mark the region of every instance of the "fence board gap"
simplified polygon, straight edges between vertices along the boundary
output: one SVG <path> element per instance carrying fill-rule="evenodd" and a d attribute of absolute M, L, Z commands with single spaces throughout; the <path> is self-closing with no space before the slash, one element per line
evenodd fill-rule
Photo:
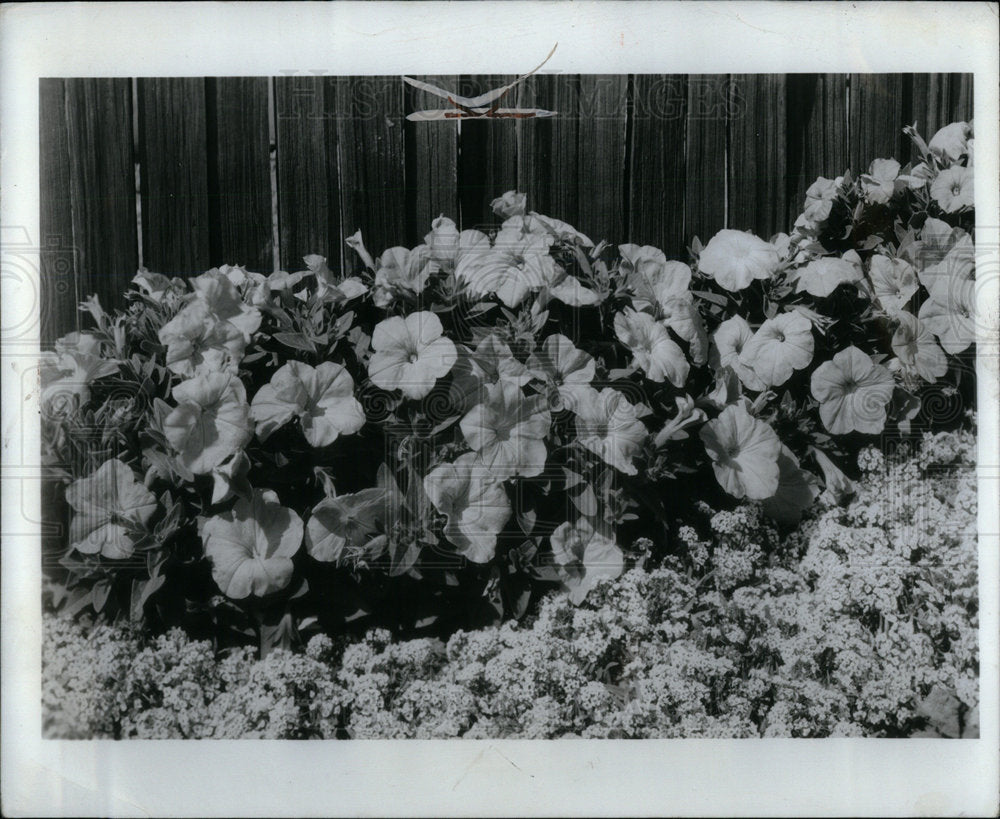
<path fill-rule="evenodd" d="M 683 75 L 640 75 L 633 77 L 634 99 L 631 123 L 630 197 L 627 205 L 630 215 L 628 241 L 658 247 L 671 258 L 686 259 L 686 238 L 684 234 L 684 202 L 686 177 L 685 144 L 687 125 L 687 77 Z"/>
<path fill-rule="evenodd" d="M 443 214 L 458 223 L 458 122 L 406 122 L 403 126 L 406 158 L 407 215 L 410 228 L 406 241 L 411 247 L 420 243 L 430 228 L 432 220 Z M 410 86 L 406 86 L 404 99 L 405 113 L 428 109 L 436 109 L 447 105 L 445 100 Z M 416 79 L 447 89 L 457 88 L 458 76 L 417 76 Z"/>
<path fill-rule="evenodd" d="M 70 156 L 66 117 L 65 80 L 42 78 L 39 83 L 40 213 L 40 262 L 39 303 L 40 337 L 44 345 L 71 331 L 80 329 L 77 307 L 80 297 L 77 288 L 77 264 L 73 236 Z M 25 325 L 17 328 L 26 330 Z"/>
<path fill-rule="evenodd" d="M 336 124 L 337 112 L 334 78 L 293 76 L 275 78 L 275 89 L 278 213 L 280 240 L 280 262 L 283 270 L 296 271 L 304 268 L 302 256 L 315 253 L 328 257 L 331 266 L 341 265 L 344 259 L 340 241 L 340 214 Z"/>
<path fill-rule="evenodd" d="M 704 244 L 726 224 L 726 148 L 727 110 L 729 105 L 728 74 L 711 75 L 692 75 L 688 77 L 688 98 L 685 203 L 685 233 L 687 242 L 697 235 Z"/>
<path fill-rule="evenodd" d="M 367 249 L 376 256 L 388 248 L 405 244 L 407 236 L 403 110 L 404 84 L 397 76 L 336 78 L 337 124 L 340 170 L 341 233 L 338 243 L 343 246 L 345 238 L 360 229 L 363 233 Z"/>
<path fill-rule="evenodd" d="M 143 256 L 146 267 L 157 272 L 196 275 L 211 266 L 208 188 L 208 161 L 205 80 L 201 78 L 143 78 L 138 81 L 141 161 L 143 186 L 142 197 Z"/>
<path fill-rule="evenodd" d="M 70 176 L 73 222 L 73 248 L 77 265 L 78 291 L 82 296 L 97 294 L 107 310 L 124 304 L 123 291 L 137 270 L 138 260 L 136 226 L 135 171 L 132 126 L 132 87 L 129 79 L 72 79 L 66 81 L 66 116 L 71 172 Z"/>

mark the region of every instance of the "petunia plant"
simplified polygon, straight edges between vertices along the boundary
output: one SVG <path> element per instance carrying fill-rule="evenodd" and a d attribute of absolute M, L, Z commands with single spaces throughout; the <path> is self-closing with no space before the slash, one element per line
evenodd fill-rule
<path fill-rule="evenodd" d="M 645 244 L 595 242 L 563 221 L 529 210 L 529 196 L 509 190 L 493 202 L 494 224 L 466 231 L 442 213 L 417 247 L 367 248 L 361 230 L 348 237 L 350 264 L 335 271 L 321 255 L 305 256 L 302 269 L 264 274 L 226 265 L 186 280 L 143 270 L 136 274 L 127 309 L 109 315 L 93 297 L 82 305 L 96 326 L 64 338 L 42 360 L 43 453 L 58 482 L 47 487 L 53 508 L 69 523 L 67 539 L 46 544 L 51 605 L 211 634 L 222 645 L 257 639 L 262 649 L 298 641 L 313 630 L 342 631 L 378 623 L 402 632 L 444 632 L 526 612 L 542 592 L 561 585 L 577 603 L 597 584 L 619 576 L 630 557 L 622 545 L 644 536 L 661 556 L 686 547 L 677 533 L 700 500 L 718 508 L 753 501 L 780 526 L 796 523 L 823 491 L 836 503 L 852 494 L 854 453 L 877 437 L 902 437 L 957 422 L 940 407 L 972 399 L 976 333 L 972 190 L 972 123 L 955 123 L 925 142 L 911 129 L 917 161 L 877 158 L 867 167 L 812 183 L 792 231 L 767 238 L 728 228 L 676 255 Z"/>

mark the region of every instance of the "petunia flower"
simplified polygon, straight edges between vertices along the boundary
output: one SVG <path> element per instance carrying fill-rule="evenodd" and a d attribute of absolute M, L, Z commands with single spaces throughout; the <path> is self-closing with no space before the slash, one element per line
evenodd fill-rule
<path fill-rule="evenodd" d="M 855 251 L 849 250 L 840 257 L 824 257 L 815 259 L 793 273 L 797 279 L 796 292 L 806 292 L 816 297 L 826 298 L 841 284 L 859 282 L 864 278 L 860 257 Z"/>
<path fill-rule="evenodd" d="M 212 577 L 224 594 L 233 599 L 244 599 L 252 595 L 260 597 L 285 588 L 290 582 L 293 572 L 292 558 L 302 544 L 303 522 L 294 510 L 282 506 L 273 490 L 255 490 L 251 499 L 239 499 L 231 510 L 208 519 L 202 527 L 201 535 L 207 556 L 212 564 Z"/>
<path fill-rule="evenodd" d="M 818 177 L 816 181 L 812 183 L 806 191 L 805 198 L 805 204 L 803 214 L 808 221 L 815 223 L 822 223 L 829 217 L 833 204 L 836 199 L 844 177 L 832 179 Z"/>
<path fill-rule="evenodd" d="M 688 343 L 692 361 L 697 365 L 702 365 L 707 361 L 709 345 L 707 332 L 692 293 L 688 291 L 670 296 L 661 303 L 662 316 L 661 322 Z"/>
<path fill-rule="evenodd" d="M 400 389 L 407 398 L 420 399 L 429 393 L 438 379 L 447 374 L 458 357 L 454 343 L 444 336 L 441 321 L 432 311 L 413 312 L 405 318 L 393 317 L 382 321 L 374 327 L 371 343 L 374 353 L 368 364 L 369 376 L 375 385 L 386 390 Z"/>
<path fill-rule="evenodd" d="M 623 394 L 611 388 L 604 388 L 600 392 L 588 386 L 574 391 L 572 408 L 576 415 L 575 421 L 579 443 L 602 458 L 607 463 L 629 475 L 638 474 L 633 459 L 640 451 L 648 435 L 646 428 L 639 418 L 638 411 Z"/>
<path fill-rule="evenodd" d="M 577 307 L 596 305 L 601 301 L 601 295 L 596 291 L 587 287 L 576 277 L 569 274 L 557 263 L 554 267 L 554 274 L 552 279 L 545 288 L 549 296 L 570 306 Z"/>
<path fill-rule="evenodd" d="M 779 477 L 777 490 L 773 496 L 763 500 L 762 507 L 765 514 L 782 524 L 794 524 L 800 520 L 804 511 L 810 507 L 819 493 L 817 477 L 801 468 L 798 459 L 787 446 L 782 445 L 778 458 Z"/>
<path fill-rule="evenodd" d="M 819 413 L 825 427 L 834 434 L 844 434 L 854 431 L 870 434 L 880 434 L 886 422 L 886 408 L 892 397 L 894 381 L 890 372 L 883 366 L 874 362 L 870 357 L 853 345 L 836 354 L 831 361 L 824 362 L 813 373 L 811 379 L 811 394 L 820 402 Z"/>
<path fill-rule="evenodd" d="M 937 259 L 939 253 L 936 248 L 930 249 L 926 258 L 936 258 L 935 262 L 922 267 L 919 272 L 920 281 L 929 293 L 942 292 L 955 284 L 975 280 L 975 250 L 971 237 L 963 231 L 959 235 L 948 240 L 947 251 Z"/>
<path fill-rule="evenodd" d="M 525 194 L 512 190 L 506 192 L 501 196 L 494 199 L 491 203 L 491 208 L 496 215 L 504 219 L 516 216 L 523 216 L 526 211 L 526 202 L 527 198 Z"/>
<path fill-rule="evenodd" d="M 47 413 L 60 415 L 76 411 L 88 402 L 90 397 L 90 386 L 95 380 L 119 372 L 119 360 L 106 358 L 102 354 L 100 341 L 90 333 L 71 332 L 55 342 L 55 352 L 45 351 L 40 356 L 41 403 Z"/>
<path fill-rule="evenodd" d="M 481 381 L 486 384 L 494 384 L 500 381 L 510 381 L 519 387 L 527 384 L 532 377 L 527 367 L 515 358 L 508 345 L 494 333 L 490 333 L 478 343 L 472 357 L 473 364 Z"/>
<path fill-rule="evenodd" d="M 621 257 L 620 270 L 625 278 L 626 286 L 633 295 L 633 304 L 637 310 L 642 310 L 654 305 L 664 306 L 672 297 L 687 293 L 690 284 L 692 272 L 689 266 L 680 262 L 667 260 L 663 252 L 652 246 L 640 246 L 633 244 L 625 244 L 617 246 Z"/>
<path fill-rule="evenodd" d="M 572 602 L 577 605 L 581 603 L 592 588 L 602 579 L 614 579 L 620 576 L 624 568 L 624 554 L 611 538 L 595 531 L 586 519 L 581 518 L 574 523 L 564 522 L 550 536 L 555 564 L 559 568 L 563 584 Z"/>
<path fill-rule="evenodd" d="M 421 293 L 424 289 L 432 271 L 430 251 L 426 245 L 421 245 L 411 250 L 399 246 L 386 249 L 378 259 L 374 283 L 373 296 L 377 306 L 384 307 L 391 303 L 397 295 L 403 293 L 413 295 Z"/>
<path fill-rule="evenodd" d="M 901 311 L 895 315 L 900 322 L 891 341 L 893 351 L 904 368 L 908 371 L 915 372 L 927 382 L 933 383 L 947 373 L 948 365 L 944 352 L 938 344 L 929 328 L 916 317 L 905 311 Z"/>
<path fill-rule="evenodd" d="M 904 258 L 893 258 L 880 254 L 876 254 L 870 259 L 869 275 L 876 297 L 884 310 L 890 314 L 897 314 L 916 292 L 919 286 L 916 274 L 913 268 Z"/>
<path fill-rule="evenodd" d="M 249 457 L 241 450 L 232 456 L 225 462 L 212 470 L 211 474 L 213 479 L 213 492 L 211 501 L 213 505 L 222 503 L 235 495 L 240 495 L 249 497 L 252 493 L 247 477 L 251 465 Z"/>
<path fill-rule="evenodd" d="M 725 407 L 718 417 L 706 423 L 700 431 L 700 436 L 713 463 L 713 470 L 720 485 L 733 497 L 760 500 L 773 496 L 778 489 L 779 479 L 778 459 L 782 443 L 768 424 L 752 416 L 741 403 Z"/>
<path fill-rule="evenodd" d="M 375 270 L 375 263 L 370 254 L 365 247 L 361 230 L 359 230 L 345 239 L 345 243 L 358 254 L 366 268 L 373 271 Z"/>
<path fill-rule="evenodd" d="M 235 326 L 243 333 L 245 339 L 249 344 L 252 334 L 259 328 L 261 321 L 261 314 L 258 309 L 245 303 L 236 288 L 226 275 L 216 268 L 190 280 L 191 285 L 197 296 L 208 308 L 210 312 L 217 320 L 228 321 Z"/>
<path fill-rule="evenodd" d="M 294 418 L 298 417 L 305 438 L 312 447 L 327 447 L 341 435 L 353 434 L 365 425 L 365 416 L 362 406 L 354 397 L 354 381 L 342 365 L 332 362 L 323 362 L 316 368 L 298 361 L 289 361 L 274 373 L 269 383 L 261 387 L 253 398 L 249 415 L 255 423 L 257 437 L 262 441 L 266 440 L 274 431 Z"/>
<path fill-rule="evenodd" d="M 516 229 L 504 228 L 497 235 L 492 249 L 487 253 L 466 254 L 459 262 L 456 268 L 456 277 L 472 296 L 496 294 L 509 309 L 518 306 L 529 293 L 554 282 L 555 276 L 555 261 L 549 254 L 549 237 L 532 234 L 525 234 Z"/>
<path fill-rule="evenodd" d="M 946 352 L 955 355 L 964 351 L 976 340 L 976 303 L 975 280 L 959 276 L 950 281 L 942 280 L 937 282 L 930 293 L 930 298 L 921 305 L 918 315 L 920 322 L 937 337 Z"/>
<path fill-rule="evenodd" d="M 235 374 L 244 356 L 247 341 L 242 331 L 228 320 L 220 320 L 211 311 L 207 303 L 200 299 L 196 299 L 187 305 L 158 331 L 158 338 L 161 344 L 167 345 L 166 366 L 170 371 L 187 378 L 206 372 L 229 372 Z"/>
<path fill-rule="evenodd" d="M 689 365 L 682 350 L 670 337 L 666 327 L 647 313 L 641 313 L 627 307 L 623 312 L 616 314 L 614 324 L 617 337 L 632 353 L 637 364 L 651 381 L 658 382 L 668 380 L 675 386 L 679 387 L 683 385 L 689 372 Z"/>
<path fill-rule="evenodd" d="M 727 291 L 734 292 L 744 289 L 755 279 L 761 280 L 768 279 L 776 272 L 780 261 L 777 249 L 772 245 L 748 232 L 724 229 L 716 234 L 701 251 L 698 261 L 698 267 L 701 273 L 715 280 L 718 285 Z"/>
<path fill-rule="evenodd" d="M 544 238 L 550 244 L 555 241 L 578 244 L 586 248 L 594 247 L 594 243 L 591 239 L 564 221 L 532 211 L 522 216 L 515 215 L 508 218 L 502 225 L 502 230 L 514 230 L 527 235 L 532 235 Z"/>
<path fill-rule="evenodd" d="M 593 357 L 576 347 L 569 338 L 560 334 L 552 334 L 545 339 L 538 350 L 532 353 L 527 360 L 527 367 L 530 373 L 539 378 L 548 382 L 558 393 L 560 406 L 565 407 L 571 404 L 573 391 L 590 384 L 595 375 L 596 367 Z"/>
<path fill-rule="evenodd" d="M 169 304 L 173 300 L 187 293 L 187 287 L 183 280 L 177 277 L 169 278 L 165 275 L 140 269 L 130 281 L 136 285 L 140 292 L 150 300 L 160 304 Z"/>
<path fill-rule="evenodd" d="M 957 244 L 967 239 L 971 249 L 971 240 L 966 232 L 962 228 L 954 227 L 939 219 L 928 216 L 920 230 L 920 239 L 912 245 L 908 253 L 909 260 L 913 263 L 923 284 L 930 290 L 930 284 L 923 279 L 924 270 L 940 263 Z"/>
<path fill-rule="evenodd" d="M 338 278 L 328 266 L 326 257 L 316 254 L 310 254 L 303 257 L 303 261 L 306 265 L 309 273 L 313 275 L 317 283 L 317 297 L 323 300 L 337 303 L 344 302 L 363 295 L 368 292 L 368 287 L 356 276 Z"/>
<path fill-rule="evenodd" d="M 436 267 L 447 273 L 454 272 L 457 264 L 464 255 L 481 253 L 490 250 L 489 237 L 479 230 L 467 230 L 459 231 L 454 221 L 442 215 L 432 221 L 432 230 L 424 237 L 424 241 L 429 250 L 430 258 Z"/>
<path fill-rule="evenodd" d="M 453 463 L 440 464 L 424 477 L 424 490 L 437 510 L 447 518 L 443 535 L 461 554 L 474 563 L 486 563 L 494 556 L 498 534 L 505 526 L 511 515 L 511 509 L 508 497 L 500 482 L 470 453 L 461 456 Z"/>
<path fill-rule="evenodd" d="M 146 526 L 157 506 L 156 498 L 136 477 L 131 468 L 118 459 L 108 459 L 89 477 L 74 481 L 66 490 L 66 501 L 74 511 L 69 537 L 72 547 L 85 554 L 98 554 L 111 559 L 123 559 L 131 556 L 137 543 L 146 533 Z"/>
<path fill-rule="evenodd" d="M 956 162 L 968 151 L 968 141 L 971 134 L 971 129 L 969 123 L 960 121 L 951 123 L 941 128 L 933 135 L 928 143 L 929 150 L 941 158 Z"/>
<path fill-rule="evenodd" d="M 811 322 L 799 312 L 785 312 L 765 321 L 743 348 L 739 358 L 768 386 L 779 386 L 789 379 L 794 371 L 807 367 L 813 358 L 814 344 Z"/>
<path fill-rule="evenodd" d="M 899 162 L 894 159 L 876 159 L 871 163 L 868 173 L 861 175 L 860 180 L 865 200 L 870 203 L 877 204 L 887 204 L 893 195 L 906 188 L 906 182 L 899 178 L 900 166 Z"/>
<path fill-rule="evenodd" d="M 172 395 L 178 405 L 164 419 L 164 432 L 167 440 L 176 452 L 179 462 L 191 472 L 197 474 L 207 474 L 245 446 L 251 437 L 252 432 L 245 390 L 241 381 L 230 373 L 207 373 L 182 382 L 173 388 Z"/>
<path fill-rule="evenodd" d="M 532 477 L 542 473 L 547 456 L 544 438 L 550 429 L 551 417 L 542 395 L 526 397 L 514 382 L 501 381 L 488 388 L 485 400 L 470 410 L 460 421 L 460 427 L 467 443 L 477 453 L 478 461 L 500 479 L 517 475 Z"/>
<path fill-rule="evenodd" d="M 346 557 L 371 547 L 372 543 L 383 534 L 399 500 L 394 493 L 382 487 L 375 487 L 356 492 L 322 500 L 313 509 L 305 528 L 305 543 L 308 554 L 318 561 L 338 563 Z"/>
<path fill-rule="evenodd" d="M 766 389 L 766 384 L 747 362 L 742 358 L 742 351 L 753 336 L 753 331 L 743 317 L 737 314 L 721 323 L 713 335 L 714 353 L 718 358 L 717 367 L 730 367 L 745 387 L 750 390 L 759 391 Z"/>
<path fill-rule="evenodd" d="M 974 175 L 971 168 L 960 166 L 954 166 L 940 172 L 931 184 L 930 192 L 941 209 L 947 213 L 954 213 L 965 208 L 971 208 L 975 206 L 974 193 Z"/>

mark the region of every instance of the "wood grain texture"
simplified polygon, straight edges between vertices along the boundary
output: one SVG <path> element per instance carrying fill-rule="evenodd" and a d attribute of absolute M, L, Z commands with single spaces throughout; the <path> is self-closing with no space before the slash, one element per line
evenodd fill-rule
<path fill-rule="evenodd" d="M 518 166 L 517 123 L 511 119 L 471 119 L 462 121 L 459 137 L 459 153 L 458 190 L 462 229 L 494 225 L 498 223 L 489 207 L 492 200 L 507 191 L 518 187 Z M 515 75 L 477 75 L 461 77 L 458 90 L 462 96 L 475 96 L 515 80 Z M 516 88 L 504 100 L 505 107 L 518 98 Z M 529 197 L 529 208 L 538 208 Z"/>
<path fill-rule="evenodd" d="M 336 90 L 334 77 L 278 77 L 275 82 L 278 207 L 281 267 L 294 272 L 304 268 L 302 257 L 313 252 L 328 257 L 331 266 L 343 264 L 343 250 L 341 246 L 339 179 L 337 159 Z"/>
<path fill-rule="evenodd" d="M 640 75 L 632 78 L 632 91 L 628 213 L 629 218 L 628 241 L 645 245 L 652 245 L 664 251 L 669 258 L 686 259 L 686 238 L 684 234 L 684 203 L 686 174 L 685 151 L 687 109 L 687 77 L 683 75 Z"/>
<path fill-rule="evenodd" d="M 730 76 L 730 108 L 727 156 L 728 181 L 727 188 L 727 226 L 733 229 L 750 231 L 765 239 L 780 231 L 787 230 L 785 215 L 787 206 L 786 81 L 784 75 L 762 74 Z"/>
<path fill-rule="evenodd" d="M 819 177 L 836 178 L 848 168 L 847 74 L 794 74 L 787 77 L 787 207 L 785 225 L 781 230 L 788 232 L 803 209 L 806 189 Z"/>
<path fill-rule="evenodd" d="M 201 273 L 211 266 L 205 80 L 201 78 L 155 78 L 138 80 L 142 194 L 143 262 L 148 269 L 158 272 L 189 276 Z"/>
<path fill-rule="evenodd" d="M 337 135 L 340 170 L 341 247 L 345 238 L 360 229 L 363 233 L 367 249 L 374 255 L 381 254 L 386 248 L 405 244 L 407 237 L 403 112 L 404 84 L 397 76 L 336 78 Z"/>
<path fill-rule="evenodd" d="M 458 223 L 458 122 L 414 122 L 404 121 L 404 138 L 406 157 L 407 212 L 410 231 L 406 239 L 410 247 L 420 243 L 429 230 L 432 220 L 443 214 Z M 406 86 L 404 100 L 406 114 L 419 110 L 442 108 L 448 104 L 445 100 L 410 86 Z M 446 89 L 458 88 L 458 76 L 432 76 L 422 75 L 415 78 Z"/>
<path fill-rule="evenodd" d="M 242 264 L 251 270 L 270 272 L 273 266 L 272 210 L 268 113 L 268 78 L 211 78 L 206 81 L 211 264 Z"/>
<path fill-rule="evenodd" d="M 40 211 L 40 272 L 39 293 L 40 337 L 43 345 L 49 344 L 66 333 L 79 329 L 79 314 L 76 307 L 81 298 L 77 288 L 77 266 L 73 238 L 71 183 L 71 166 L 66 117 L 65 80 L 42 78 L 39 83 Z"/>
<path fill-rule="evenodd" d="M 853 175 L 866 173 L 874 159 L 907 156 L 909 152 L 909 140 L 901 131 L 906 123 L 906 74 L 851 74 L 849 78 L 849 113 L 851 126 L 849 150 L 849 165 Z"/>
<path fill-rule="evenodd" d="M 628 77 L 624 75 L 581 76 L 578 115 L 578 154 L 576 171 L 577 187 L 577 210 L 571 223 L 596 242 L 605 239 L 616 243 L 622 241 L 626 230 L 626 204 L 625 192 L 628 170 L 626 166 L 626 124 Z"/>
<path fill-rule="evenodd" d="M 688 110 L 686 151 L 685 232 L 687 242 L 697 235 L 704 244 L 719 230 L 725 226 L 726 212 L 726 158 L 727 116 L 729 104 L 728 75 L 690 75 L 688 79 Z"/>
<path fill-rule="evenodd" d="M 67 131 L 71 166 L 70 181 L 73 221 L 73 247 L 77 265 L 78 292 L 82 296 L 97 294 L 106 309 L 122 306 L 124 300 L 123 293 L 138 267 L 135 182 L 135 165 L 132 120 L 132 85 L 129 79 L 72 79 L 65 82 Z"/>

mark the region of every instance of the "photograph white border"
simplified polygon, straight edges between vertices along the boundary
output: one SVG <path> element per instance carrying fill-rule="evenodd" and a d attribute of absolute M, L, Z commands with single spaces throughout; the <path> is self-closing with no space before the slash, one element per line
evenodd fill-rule
<path fill-rule="evenodd" d="M 0 250 L 25 237 L 36 242 L 39 232 L 38 78 L 86 76 L 213 76 L 305 74 L 429 74 L 522 73 L 559 42 L 547 73 L 973 72 L 975 93 L 977 245 L 980 308 L 991 322 L 979 338 L 981 725 L 980 740 L 376 741 L 337 742 L 207 741 L 65 742 L 40 738 L 40 575 L 37 479 L 38 390 L 24 390 L 22 375 L 36 363 L 38 323 L 23 320 L 38 313 L 37 253 L 26 256 L 36 279 L 5 263 L 2 287 L 3 558 L 2 563 L 2 810 L 8 816 L 65 815 L 283 816 L 300 815 L 996 815 L 1000 777 L 998 717 L 998 488 L 998 279 L 1000 275 L 997 140 L 998 15 L 996 3 L 516 2 L 502 3 L 13 3 L 0 7 Z"/>

